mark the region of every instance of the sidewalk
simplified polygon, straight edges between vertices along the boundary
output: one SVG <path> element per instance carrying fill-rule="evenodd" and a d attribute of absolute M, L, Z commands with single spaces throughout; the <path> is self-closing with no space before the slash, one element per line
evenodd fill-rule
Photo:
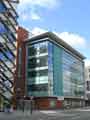
<path fill-rule="evenodd" d="M 27 116 L 31 116 L 35 111 L 31 114 L 31 112 L 30 111 L 26 111 L 26 109 L 24 112 L 20 110 L 16 110 L 18 111 L 14 111 L 13 113 L 10 113 L 16 116 L 24 116 L 22 117 Z"/>
<path fill-rule="evenodd" d="M 0 120 L 67 120 L 65 119 L 69 120 L 71 120 L 69 119 L 75 117 L 75 119 L 78 114 L 80 115 L 78 116 L 85 114 L 87 118 L 87 116 L 86 113 L 88 113 L 90 116 L 90 114 L 89 110 L 90 112 L 90 107 L 84 107 L 83 109 L 81 108 L 75 109 L 71 109 L 65 110 L 67 109 L 63 110 L 34 110 L 31 115 L 30 111 L 26 111 L 26 109 L 24 112 L 19 110 L 11 112 L 11 113 L 0 112 Z M 82 112 L 84 111 L 88 111 L 86 112 Z"/>

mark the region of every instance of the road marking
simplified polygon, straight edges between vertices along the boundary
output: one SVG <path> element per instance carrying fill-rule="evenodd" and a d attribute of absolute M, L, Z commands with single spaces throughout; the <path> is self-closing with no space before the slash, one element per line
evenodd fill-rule
<path fill-rule="evenodd" d="M 40 111 L 41 113 L 51 116 L 58 116 L 62 117 L 60 116 L 64 117 L 68 117 L 72 118 L 77 116 L 77 115 L 73 113 L 69 114 L 68 113 L 64 113 L 57 111 L 49 110 L 47 111 L 43 110 L 45 111 Z"/>
<path fill-rule="evenodd" d="M 77 109 L 77 111 L 90 111 L 90 109 Z"/>
<path fill-rule="evenodd" d="M 80 118 L 80 116 L 76 116 L 76 117 L 71 118 L 72 120 L 76 119 L 76 120 Z"/>
<path fill-rule="evenodd" d="M 54 111 L 50 110 L 51 111 L 46 110 L 48 111 L 40 111 L 41 113 L 50 114 L 56 114 L 58 112 Z"/>

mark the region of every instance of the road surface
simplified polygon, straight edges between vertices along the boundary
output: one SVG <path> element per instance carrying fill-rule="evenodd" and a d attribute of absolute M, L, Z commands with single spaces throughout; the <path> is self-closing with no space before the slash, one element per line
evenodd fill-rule
<path fill-rule="evenodd" d="M 90 108 L 82 108 L 84 109 L 79 109 L 65 110 L 51 110 L 45 111 L 47 110 L 39 111 L 33 111 L 32 115 L 31 116 L 30 111 L 27 112 L 26 110 L 24 113 L 21 111 L 19 111 L 11 113 L 0 113 L 0 120 L 90 120 Z"/>

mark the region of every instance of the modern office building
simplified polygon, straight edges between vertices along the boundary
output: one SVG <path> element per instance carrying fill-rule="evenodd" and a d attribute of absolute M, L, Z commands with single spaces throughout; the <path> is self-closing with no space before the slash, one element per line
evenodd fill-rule
<path fill-rule="evenodd" d="M 15 44 L 16 40 L 16 29 L 18 24 L 17 21 L 18 16 L 16 11 L 16 7 L 19 1 L 17 0 L 0 0 L 0 108 L 1 110 L 4 106 L 4 104 L 12 102 L 11 101 L 11 99 L 13 95 L 13 84 L 14 76 L 15 64 L 15 60 L 16 42 Z"/>
<path fill-rule="evenodd" d="M 17 66 L 22 70 L 24 67 L 24 71 L 22 75 L 22 72 L 18 71 L 18 75 L 21 76 L 26 76 L 19 82 L 24 82 L 23 92 L 19 84 L 18 83 L 18 87 L 15 88 L 20 90 L 18 91 L 23 93 L 24 98 L 26 95 L 26 99 L 28 99 L 33 96 L 34 97 L 35 107 L 41 108 L 43 109 L 56 108 L 60 108 L 68 105 L 73 107 L 80 106 L 84 105 L 85 101 L 84 100 L 85 95 L 84 93 L 85 89 L 84 69 L 84 61 L 85 57 L 62 40 L 54 34 L 50 32 L 49 32 L 36 36 L 32 37 L 29 39 L 23 42 L 25 49 L 24 53 L 23 54 L 23 49 L 20 49 L 19 54 L 21 54 L 21 56 L 24 56 L 24 62 L 26 64 L 22 64 L 23 62 L 23 61 L 22 57 L 18 57 L 18 61 L 21 63 Z"/>
<path fill-rule="evenodd" d="M 88 67 L 85 67 L 85 76 L 86 88 L 85 92 L 86 94 L 86 105 L 90 105 L 90 66 L 86 66 Z"/>

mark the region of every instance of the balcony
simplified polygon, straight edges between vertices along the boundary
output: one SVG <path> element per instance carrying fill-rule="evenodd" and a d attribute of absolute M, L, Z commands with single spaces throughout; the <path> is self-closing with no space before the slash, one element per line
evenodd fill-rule
<path fill-rule="evenodd" d="M 5 34 L 3 33 L 7 34 L 12 35 L 14 39 L 15 42 L 16 40 L 16 29 L 11 26 L 5 21 L 4 22 L 1 18 L 0 20 L 0 34 Z"/>
<path fill-rule="evenodd" d="M 18 16 L 16 11 L 17 3 L 20 1 L 16 0 L 0 0 L 0 95 L 6 100 L 10 101 L 11 96 L 12 98 L 13 91 L 12 87 L 13 87 L 14 74 L 15 66 L 15 55 L 14 51 L 16 50 L 15 41 L 16 43 L 16 28 L 18 24 L 17 22 L 17 18 Z"/>
<path fill-rule="evenodd" d="M 18 3 L 16 3 L 12 0 L 11 1 L 9 0 L 4 0 L 2 1 L 5 6 L 6 7 L 8 12 L 10 12 L 13 16 L 17 18 L 19 16 L 17 14 L 14 6 L 16 6 L 14 5 Z"/>
<path fill-rule="evenodd" d="M 6 81 L 6 80 L 10 82 L 12 85 L 13 83 L 13 82 L 7 75 L 6 76 L 4 72 L 0 70 L 0 78 L 1 80 Z"/>
<path fill-rule="evenodd" d="M 6 14 L 0 14 L 0 19 L 1 23 L 3 21 L 9 28 L 13 33 L 16 33 L 16 28 L 17 24 L 15 20 L 16 19 L 11 18 L 13 17 L 8 17 L 8 15 Z M 4 23 L 2 23 L 2 24 L 3 24 Z M 0 24 L 0 26 L 1 26 L 1 25 Z"/>

